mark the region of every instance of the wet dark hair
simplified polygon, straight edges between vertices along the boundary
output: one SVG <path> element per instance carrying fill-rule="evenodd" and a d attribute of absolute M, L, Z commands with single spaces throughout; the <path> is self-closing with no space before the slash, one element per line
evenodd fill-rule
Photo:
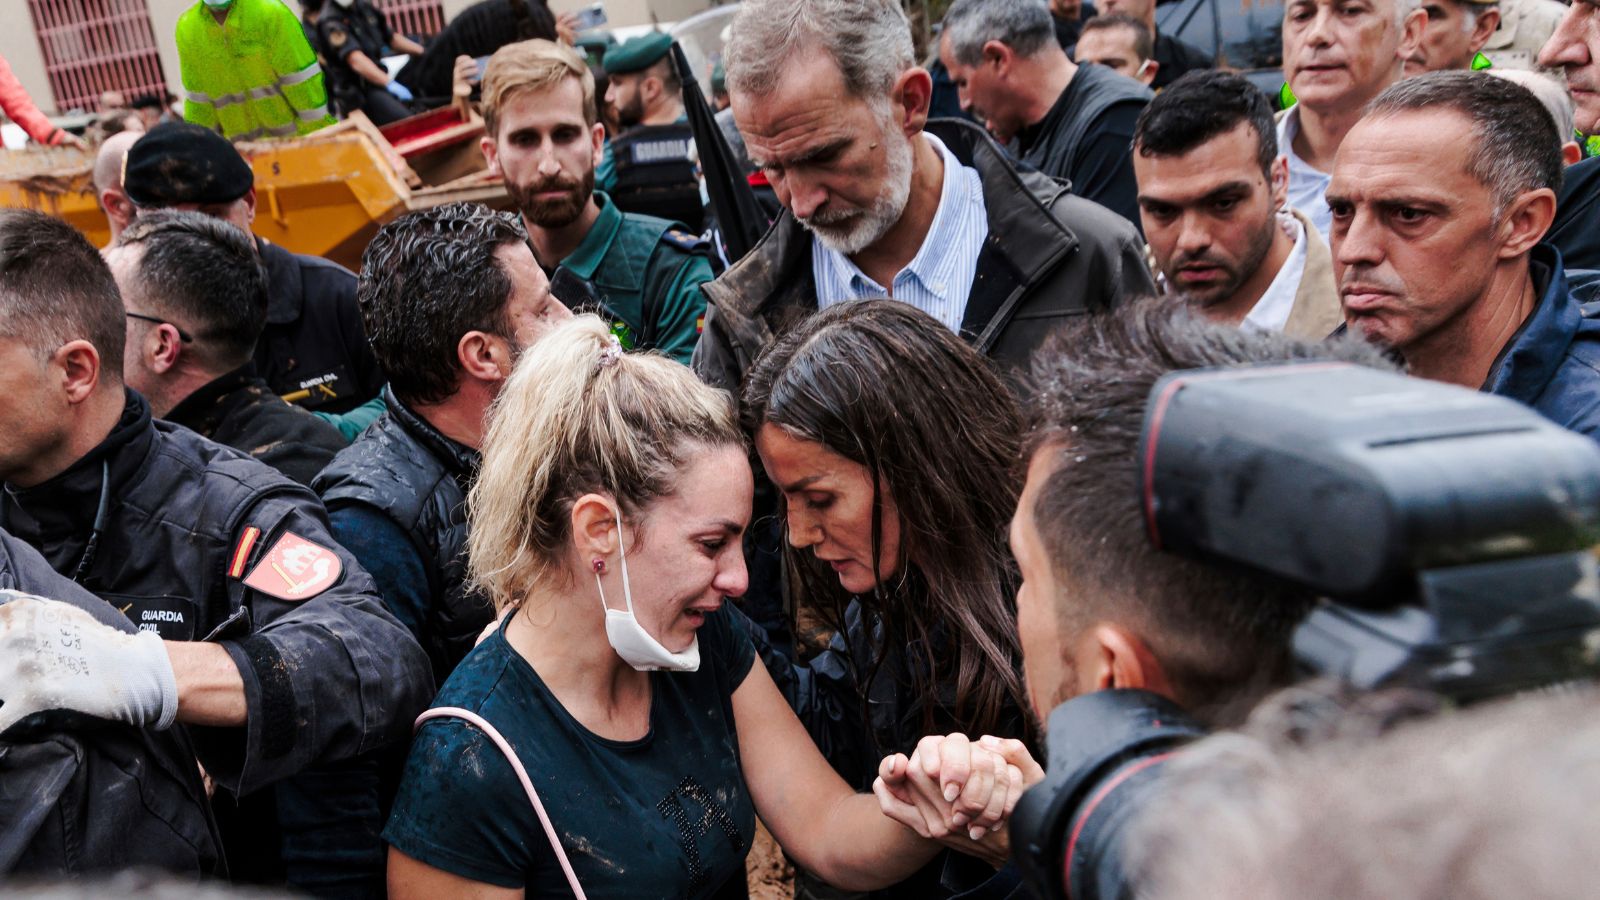
<path fill-rule="evenodd" d="M 1187 73 L 1170 84 L 1149 103 L 1139 117 L 1135 128 L 1134 149 L 1142 156 L 1177 156 L 1185 154 L 1247 122 L 1256 134 L 1258 165 L 1270 181 L 1270 170 L 1279 153 L 1272 109 L 1266 96 L 1248 80 L 1234 73 L 1215 70 L 1202 70 Z"/>
<path fill-rule="evenodd" d="M 495 255 L 502 246 L 528 240 L 518 217 L 474 203 L 453 203 L 406 214 L 381 228 L 364 252 L 358 294 L 367 337 L 396 397 L 407 403 L 437 403 L 456 392 L 460 370 L 456 347 L 463 334 L 476 330 L 510 339 L 514 333 L 505 309 L 514 285 Z"/>
<path fill-rule="evenodd" d="M 23 341 L 42 361 L 67 342 L 80 339 L 90 341 L 100 356 L 102 384 L 121 383 L 125 336 L 124 309 L 115 280 L 100 254 L 81 233 L 61 219 L 28 209 L 0 209 L 0 334 Z"/>
<path fill-rule="evenodd" d="M 884 634 L 872 660 L 851 660 L 863 689 L 871 683 L 891 647 L 907 652 L 915 696 L 921 701 L 924 733 L 933 733 L 937 710 L 945 704 L 968 733 L 1002 733 L 1028 706 L 1020 677 L 1014 599 L 1019 580 L 1005 540 L 1018 493 L 1017 463 L 1021 425 L 1015 400 L 984 358 L 931 316 L 903 303 L 885 300 L 839 304 L 817 313 L 769 347 L 751 368 L 744 387 L 743 427 L 751 436 L 768 423 L 864 466 L 873 485 L 883 485 L 899 511 L 902 574 L 888 583 L 875 571 L 878 588 L 862 604 L 881 615 Z M 814 555 L 785 547 L 792 596 L 815 607 L 826 624 L 843 634 L 845 609 L 853 598 Z M 882 539 L 884 497 L 874 492 L 871 553 L 876 567 Z M 954 681 L 953 699 L 937 687 Z"/>
<path fill-rule="evenodd" d="M 1054 571 L 1074 586 L 1069 602 L 1057 597 L 1057 613 L 1068 632 L 1077 632 L 1103 618 L 1127 625 L 1149 645 L 1185 707 L 1197 712 L 1233 707 L 1241 695 L 1258 696 L 1288 675 L 1291 631 L 1311 609 L 1310 593 L 1262 574 L 1158 551 L 1149 543 L 1140 503 L 1138 450 L 1149 392 L 1160 377 L 1177 370 L 1332 358 L 1392 370 L 1377 350 L 1352 337 L 1324 342 L 1299 341 L 1277 334 L 1217 325 L 1197 317 L 1167 299 L 1128 302 L 1107 313 L 1071 322 L 1049 339 L 1033 359 L 1025 453 L 1053 456 L 1055 465 L 1035 499 L 1031 515 Z"/>

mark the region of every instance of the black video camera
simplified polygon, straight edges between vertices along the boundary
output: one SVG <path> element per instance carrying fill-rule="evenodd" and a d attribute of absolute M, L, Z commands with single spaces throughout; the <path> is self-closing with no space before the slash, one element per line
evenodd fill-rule
<path fill-rule="evenodd" d="M 1149 538 L 1157 549 L 1257 570 L 1299 584 L 1324 598 L 1294 634 L 1294 656 L 1301 675 L 1334 677 L 1358 689 L 1409 685 L 1463 703 L 1541 686 L 1592 678 L 1600 655 L 1600 571 L 1593 548 L 1600 540 L 1600 444 L 1560 428 L 1513 401 L 1469 390 L 1342 363 L 1327 362 L 1172 373 L 1151 389 L 1139 451 L 1141 498 Z M 1021 798 L 1010 824 L 1013 854 L 1027 880 L 1042 897 L 1103 898 L 1132 895 L 1119 846 L 1125 827 L 1157 788 L 1163 760 L 1205 730 L 1161 697 L 1139 691 L 1108 691 L 1072 699 L 1050 714 L 1048 778 Z"/>

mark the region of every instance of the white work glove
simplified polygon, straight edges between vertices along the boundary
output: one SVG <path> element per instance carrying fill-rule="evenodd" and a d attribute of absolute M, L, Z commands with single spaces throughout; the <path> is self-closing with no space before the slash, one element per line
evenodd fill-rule
<path fill-rule="evenodd" d="M 403 103 L 409 103 L 413 101 L 414 97 L 411 91 L 404 85 L 396 81 L 392 80 L 385 85 L 385 90 Z"/>
<path fill-rule="evenodd" d="M 29 714 L 50 711 L 69 711 L 141 727 L 167 728 L 175 721 L 179 695 L 173 670 L 161 638 L 154 632 L 122 633 L 97 621 L 87 613 L 69 604 L 13 591 L 0 591 L 0 625 L 0 736 Z"/>

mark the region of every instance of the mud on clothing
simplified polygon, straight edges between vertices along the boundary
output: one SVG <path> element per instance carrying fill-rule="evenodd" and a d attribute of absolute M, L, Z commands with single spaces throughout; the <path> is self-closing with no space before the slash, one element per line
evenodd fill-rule
<path fill-rule="evenodd" d="M 740 766 L 731 698 L 755 661 L 752 643 L 727 610 L 708 616 L 699 633 L 701 667 L 694 673 L 651 672 L 650 733 L 635 742 L 612 741 L 591 733 L 565 710 L 528 662 L 505 641 L 505 625 L 467 656 L 445 685 L 434 706 L 457 706 L 478 713 L 501 731 L 526 768 L 587 896 L 597 898 L 744 896 L 744 862 L 754 835 L 753 807 Z M 546 835 L 512 768 L 494 744 L 475 727 L 457 719 L 428 721 L 417 734 L 385 839 L 406 856 L 459 876 L 507 888 L 525 888 L 528 898 L 572 896 Z"/>

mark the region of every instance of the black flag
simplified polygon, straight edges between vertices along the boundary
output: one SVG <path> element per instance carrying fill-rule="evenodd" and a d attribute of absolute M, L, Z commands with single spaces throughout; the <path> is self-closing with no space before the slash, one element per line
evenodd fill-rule
<path fill-rule="evenodd" d="M 713 214 L 719 227 L 729 263 L 737 262 L 763 237 L 769 225 L 767 217 L 727 143 L 681 46 L 674 42 L 673 51 L 681 82 L 686 115 L 693 133 Z"/>

